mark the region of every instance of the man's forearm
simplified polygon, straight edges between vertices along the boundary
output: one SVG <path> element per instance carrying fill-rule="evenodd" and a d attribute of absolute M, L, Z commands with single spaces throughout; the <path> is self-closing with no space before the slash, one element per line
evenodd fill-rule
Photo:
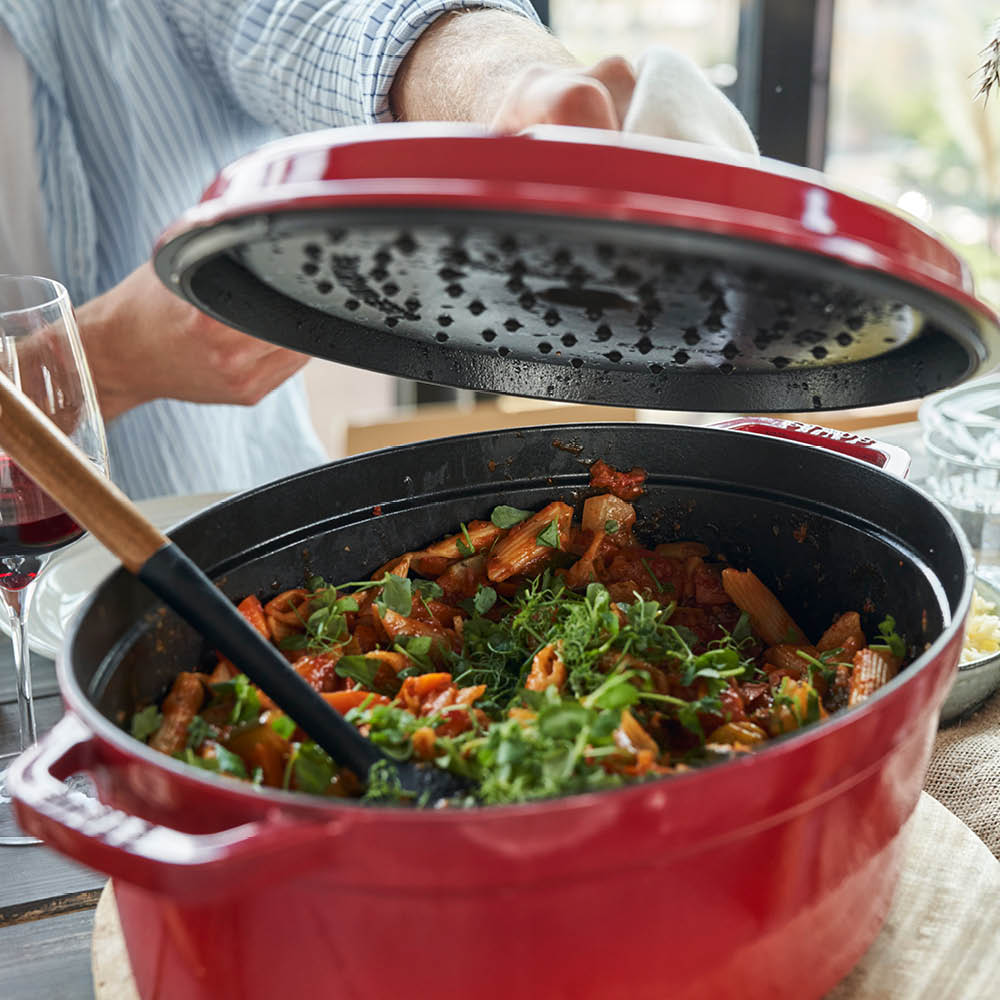
<path fill-rule="evenodd" d="M 407 55 L 395 77 L 389 100 L 398 120 L 450 120 L 488 123 L 494 119 L 509 85 L 529 66 L 542 63 L 555 67 L 574 67 L 578 63 L 563 46 L 542 27 L 526 18 L 496 10 L 482 9 L 443 16 L 427 29 Z"/>

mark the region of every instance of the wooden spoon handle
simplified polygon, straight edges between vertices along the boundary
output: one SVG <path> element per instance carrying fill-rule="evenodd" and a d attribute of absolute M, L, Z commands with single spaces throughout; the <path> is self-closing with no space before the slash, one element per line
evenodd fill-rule
<path fill-rule="evenodd" d="M 89 531 L 134 574 L 160 549 L 169 543 L 167 538 L 147 521 L 126 496 L 97 470 L 94 466 L 4 374 L 0 373 L 0 447 L 66 512 L 82 527 Z"/>

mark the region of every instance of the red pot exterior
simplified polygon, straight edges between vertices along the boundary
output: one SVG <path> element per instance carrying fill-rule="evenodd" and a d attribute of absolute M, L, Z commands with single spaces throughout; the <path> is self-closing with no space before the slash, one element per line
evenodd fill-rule
<path fill-rule="evenodd" d="M 372 808 L 250 788 L 242 783 L 196 772 L 136 744 L 96 707 L 75 680 L 67 653 L 60 659 L 60 679 L 70 714 L 12 767 L 8 778 L 22 827 L 84 864 L 112 875 L 135 976 L 145 1000 L 269 1000 L 286 994 L 370 1000 L 400 995 L 437 998 L 496 997 L 706 1000 L 807 1000 L 821 997 L 849 971 L 875 937 L 887 910 L 902 858 L 901 830 L 919 798 L 942 703 L 956 671 L 971 593 L 969 552 L 953 521 L 935 541 L 952 554 L 951 619 L 921 657 L 863 705 L 727 764 L 615 791 L 513 807 L 428 811 Z M 76 798 L 58 780 L 82 768 L 94 775 L 107 806 Z M 838 436 L 840 449 L 877 443 Z M 912 490 L 915 505 L 931 502 Z M 887 468 L 899 457 L 881 453 Z"/>
<path fill-rule="evenodd" d="M 538 805 L 447 814 L 346 808 L 335 812 L 309 803 L 283 813 L 279 835 L 260 857 L 237 858 L 253 832 L 221 849 L 218 876 L 205 878 L 197 895 L 184 857 L 157 859 L 154 890 L 116 877 L 116 894 L 140 995 L 161 1000 L 270 998 L 287 993 L 345 998 L 511 996 L 701 1000 L 738 993 L 745 998 L 819 998 L 854 965 L 877 933 L 890 901 L 900 862 L 900 830 L 918 799 L 942 702 L 958 661 L 961 639 L 958 632 L 910 682 L 808 735 L 714 770 L 617 792 Z M 168 786 L 184 801 L 184 815 L 208 817 L 208 824 L 275 820 L 274 804 L 234 788 L 232 798 L 195 781 L 180 787 L 165 772 L 96 737 L 87 748 L 107 802 L 128 807 L 136 780 Z M 44 819 L 22 807 L 19 816 L 27 831 L 45 835 L 85 864 L 121 873 L 121 863 L 58 838 Z"/>

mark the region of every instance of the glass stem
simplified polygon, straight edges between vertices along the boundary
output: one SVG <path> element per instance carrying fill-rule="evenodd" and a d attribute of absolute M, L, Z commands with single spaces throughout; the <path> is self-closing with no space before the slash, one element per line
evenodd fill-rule
<path fill-rule="evenodd" d="M 32 689 L 27 624 L 27 617 L 33 591 L 35 573 L 20 575 L 16 573 L 3 574 L 6 580 L 24 580 L 22 587 L 13 588 L 0 586 L 0 597 L 7 610 L 9 628 L 12 640 L 19 725 L 19 750 L 23 751 L 37 740 Z M 11 568 L 9 558 L 3 561 Z"/>

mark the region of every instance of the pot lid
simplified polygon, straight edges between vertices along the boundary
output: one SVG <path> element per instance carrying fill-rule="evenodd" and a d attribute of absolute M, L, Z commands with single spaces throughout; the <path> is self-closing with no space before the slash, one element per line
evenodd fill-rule
<path fill-rule="evenodd" d="M 197 205 L 167 230 L 154 252 L 156 269 L 167 285 L 206 313 L 265 340 L 338 362 L 433 383 L 556 400 L 671 409 L 754 412 L 874 405 L 922 396 L 986 372 L 1000 361 L 1000 331 L 996 314 L 976 298 L 967 265 L 929 231 L 889 208 L 843 193 L 820 174 L 654 137 L 550 126 L 517 136 L 491 136 L 468 126 L 401 124 L 313 132 L 272 143 L 223 169 Z"/>

